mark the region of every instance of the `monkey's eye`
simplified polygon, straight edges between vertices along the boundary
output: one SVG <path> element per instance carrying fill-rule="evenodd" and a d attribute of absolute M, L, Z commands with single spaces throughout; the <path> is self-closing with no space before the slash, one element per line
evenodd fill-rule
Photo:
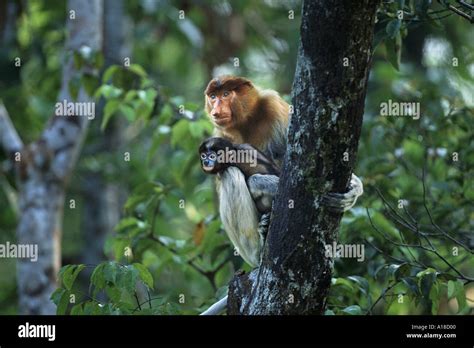
<path fill-rule="evenodd" d="M 213 161 L 215 161 L 217 156 L 216 155 L 215 153 L 211 153 L 209 156 L 209 159 Z"/>
<path fill-rule="evenodd" d="M 201 160 L 205 160 L 207 156 L 205 155 L 207 154 L 203 153 L 200 155 Z"/>
<path fill-rule="evenodd" d="M 229 96 L 230 92 L 229 91 L 225 91 L 223 94 L 224 98 L 225 97 Z"/>
<path fill-rule="evenodd" d="M 210 97 L 211 99 L 215 99 L 216 97 L 216 95 L 215 94 L 211 94 Z"/>

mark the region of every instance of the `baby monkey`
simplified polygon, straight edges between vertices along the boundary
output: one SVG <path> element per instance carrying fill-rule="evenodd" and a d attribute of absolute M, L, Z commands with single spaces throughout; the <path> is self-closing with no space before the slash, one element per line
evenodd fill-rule
<path fill-rule="evenodd" d="M 214 137 L 206 140 L 200 145 L 199 150 L 201 162 L 201 166 L 204 172 L 208 174 L 221 174 L 230 167 L 236 167 L 243 173 L 249 190 L 259 213 L 262 214 L 268 213 L 271 209 L 272 201 L 275 193 L 271 187 L 266 185 L 269 181 L 277 183 L 280 172 L 276 164 L 259 150 L 248 144 L 235 144 L 226 139 L 218 137 Z"/>

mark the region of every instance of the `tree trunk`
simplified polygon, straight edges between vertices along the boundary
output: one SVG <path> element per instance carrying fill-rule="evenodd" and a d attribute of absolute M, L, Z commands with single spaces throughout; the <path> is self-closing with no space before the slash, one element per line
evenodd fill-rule
<path fill-rule="evenodd" d="M 122 208 L 126 198 L 125 188 L 117 183 L 108 181 L 103 170 L 98 171 L 88 170 L 84 175 L 81 184 L 81 192 L 85 203 L 82 218 L 82 228 L 84 239 L 84 246 L 81 262 L 87 264 L 97 264 L 105 259 L 103 248 L 106 239 L 120 220 Z M 105 61 L 104 70 L 114 64 L 123 64 L 125 31 L 124 0 L 104 0 L 104 35 L 103 50 Z M 92 140 L 84 149 L 84 154 L 104 155 L 116 153 L 124 138 L 124 120 L 120 118 L 112 118 L 104 132 L 101 131 L 99 121 L 92 125 L 89 134 Z M 104 104 L 103 100 L 99 104 L 99 114 L 102 114 Z M 81 276 L 90 276 L 82 272 Z"/>
<path fill-rule="evenodd" d="M 21 314 L 55 314 L 55 307 L 49 298 L 57 286 L 57 275 L 60 265 L 61 253 L 60 249 L 65 185 L 74 165 L 83 141 L 88 123 L 87 116 L 52 116 L 39 140 L 22 149 L 19 164 L 18 180 L 20 192 L 19 198 L 20 220 L 17 228 L 18 244 L 34 244 L 38 246 L 38 262 L 32 262 L 28 259 L 19 259 L 17 270 L 18 278 L 19 310 Z M 65 64 L 63 70 L 62 88 L 59 95 L 58 102 L 65 100 L 69 102 L 94 102 L 81 88 L 76 101 L 69 94 L 69 83 L 74 76 L 79 73 L 74 66 L 71 51 L 77 52 L 81 48 L 89 47 L 94 52 L 99 51 L 102 43 L 102 18 L 103 6 L 100 0 L 69 0 L 67 14 L 68 40 L 66 44 Z"/>
<path fill-rule="evenodd" d="M 371 57 L 371 47 L 377 1 L 321 0 L 303 2 L 301 39 L 293 88 L 293 100 L 294 112 L 289 125 L 287 150 L 280 179 L 279 193 L 274 202 L 271 225 L 265 246 L 262 265 L 250 273 L 234 277 L 230 285 L 228 309 L 228 314 L 323 314 L 327 295 L 331 280 L 333 261 L 325 255 L 325 245 L 331 245 L 335 241 L 342 214 L 329 211 L 321 205 L 321 196 L 328 192 L 346 192 L 355 163 L 362 122 L 367 82 Z"/>

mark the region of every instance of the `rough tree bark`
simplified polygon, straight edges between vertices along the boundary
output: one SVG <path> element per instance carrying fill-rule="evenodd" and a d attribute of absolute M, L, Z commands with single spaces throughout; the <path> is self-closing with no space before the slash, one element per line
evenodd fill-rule
<path fill-rule="evenodd" d="M 20 218 L 17 229 L 17 244 L 38 244 L 38 262 L 32 262 L 28 259 L 18 259 L 17 276 L 19 300 L 19 313 L 24 314 L 55 314 L 55 307 L 49 298 L 57 285 L 57 275 L 60 266 L 61 250 L 60 246 L 65 187 L 81 147 L 89 121 L 86 116 L 53 116 L 37 141 L 24 147 L 12 124 L 5 109 L 0 107 L 0 137 L 3 147 L 17 164 L 17 182 L 19 190 L 19 204 Z M 99 0 L 69 0 L 67 14 L 67 30 L 69 34 L 66 44 L 61 90 L 57 101 L 78 102 L 94 102 L 81 88 L 75 101 L 69 93 L 69 83 L 74 76 L 81 73 L 74 67 L 72 53 L 81 49 L 99 51 L 102 43 L 102 21 L 103 3 Z M 72 12 L 76 18 L 71 19 Z"/>
<path fill-rule="evenodd" d="M 354 1 L 346 0 L 303 1 L 301 39 L 293 88 L 293 102 L 294 110 L 288 131 L 288 144 L 279 187 L 279 193 L 274 202 L 272 220 L 266 243 L 261 267 L 248 274 L 235 276 L 229 287 L 228 314 L 324 314 L 326 299 L 332 275 L 332 260 L 325 256 L 325 245 L 335 242 L 342 214 L 331 212 L 321 205 L 322 194 L 329 192 L 343 192 L 347 189 L 355 162 L 362 122 L 367 82 L 371 57 L 371 47 L 377 0 Z"/>

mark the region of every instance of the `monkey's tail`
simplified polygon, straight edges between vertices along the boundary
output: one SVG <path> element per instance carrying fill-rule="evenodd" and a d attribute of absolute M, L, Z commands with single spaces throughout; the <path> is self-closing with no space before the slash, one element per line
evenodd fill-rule
<path fill-rule="evenodd" d="M 217 302 L 215 303 L 205 311 L 200 314 L 201 315 L 217 315 L 221 312 L 226 309 L 228 296 L 226 294 L 226 296 Z"/>

